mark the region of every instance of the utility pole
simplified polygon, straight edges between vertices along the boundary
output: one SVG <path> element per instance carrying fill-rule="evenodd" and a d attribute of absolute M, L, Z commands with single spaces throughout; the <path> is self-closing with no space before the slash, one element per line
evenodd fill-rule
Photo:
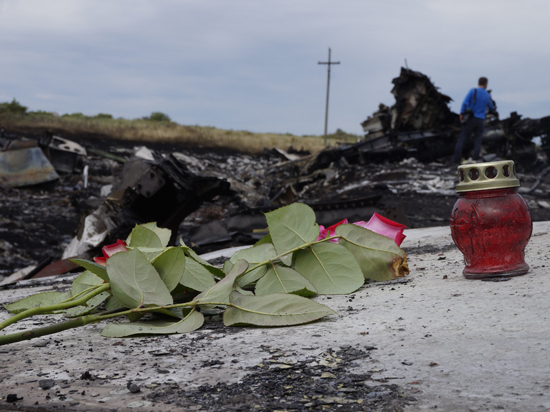
<path fill-rule="evenodd" d="M 324 143 L 326 147 L 327 144 L 327 135 L 328 115 L 329 99 L 330 77 L 331 65 L 338 64 L 340 64 L 340 62 L 332 62 L 331 59 L 331 49 L 329 48 L 328 58 L 328 62 L 318 62 L 318 64 L 325 64 L 328 66 L 327 85 L 326 105 L 325 118 L 324 139 Z"/>

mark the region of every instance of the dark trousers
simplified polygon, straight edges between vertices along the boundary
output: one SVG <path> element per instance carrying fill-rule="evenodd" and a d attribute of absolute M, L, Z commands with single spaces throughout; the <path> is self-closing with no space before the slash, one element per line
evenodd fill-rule
<path fill-rule="evenodd" d="M 472 117 L 463 124 L 456 145 L 453 157 L 453 162 L 459 162 L 462 156 L 462 152 L 466 141 L 473 133 L 474 135 L 474 145 L 473 160 L 478 161 L 481 149 L 482 140 L 482 136 L 484 128 L 484 119 Z"/>

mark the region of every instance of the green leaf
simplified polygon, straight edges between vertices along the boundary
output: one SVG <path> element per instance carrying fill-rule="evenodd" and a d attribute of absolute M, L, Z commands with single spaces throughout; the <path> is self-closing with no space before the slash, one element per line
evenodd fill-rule
<path fill-rule="evenodd" d="M 290 293 L 292 294 L 308 298 L 311 298 L 317 295 L 317 293 L 307 288 L 302 288 L 304 289 L 297 290 Z"/>
<path fill-rule="evenodd" d="M 254 244 L 254 246 L 258 246 L 263 244 L 266 243 L 273 243 L 272 239 L 270 234 L 269 233 L 267 234 Z"/>
<path fill-rule="evenodd" d="M 289 267 L 293 265 L 292 264 L 293 254 L 292 253 L 281 257 L 280 260 L 283 264 Z"/>
<path fill-rule="evenodd" d="M 319 294 L 348 294 L 358 289 L 364 282 L 364 278 L 360 268 L 354 257 L 345 247 L 332 243 L 326 242 L 317 244 L 296 252 L 295 261 L 295 270 L 301 274 L 311 282 Z"/>
<path fill-rule="evenodd" d="M 223 269 L 224 274 L 229 273 L 233 266 L 233 264 L 230 260 L 226 260 L 223 265 L 222 271 Z"/>
<path fill-rule="evenodd" d="M 203 266 L 215 276 L 220 279 L 224 277 L 225 273 L 220 269 L 212 265 L 206 261 L 196 254 L 193 250 L 188 247 L 184 245 L 182 240 L 179 241 L 183 244 L 182 248 L 184 251 L 186 255 L 190 257 Z"/>
<path fill-rule="evenodd" d="M 24 311 L 38 306 L 43 307 L 61 303 L 71 298 L 71 291 L 65 292 L 44 292 L 35 294 L 8 305 L 4 305 L 7 311 L 13 314 L 17 314 Z M 62 311 L 53 311 L 47 313 L 59 313 Z"/>
<path fill-rule="evenodd" d="M 314 211 L 307 205 L 299 203 L 295 203 L 266 214 L 267 222 L 273 243 L 279 255 L 308 243 L 315 241 L 319 234 L 319 226 L 317 225 Z"/>
<path fill-rule="evenodd" d="M 305 278 L 293 269 L 276 265 L 272 265 L 267 269 L 267 273 L 256 284 L 255 292 L 257 296 L 275 293 L 293 293 L 297 291 L 300 291 L 307 294 L 306 290 L 309 291 L 309 296 L 314 296 L 316 293 L 315 287 Z"/>
<path fill-rule="evenodd" d="M 145 256 L 149 261 L 152 261 L 166 250 L 168 249 L 163 247 L 158 248 L 144 247 L 137 247 L 136 249 L 140 250 Z"/>
<path fill-rule="evenodd" d="M 264 265 L 257 268 L 249 272 L 244 274 L 240 277 L 237 280 L 237 284 L 241 287 L 245 287 L 257 281 L 263 277 L 266 273 L 268 268 Z"/>
<path fill-rule="evenodd" d="M 231 271 L 221 280 L 207 290 L 198 295 L 194 300 L 200 304 L 205 304 L 210 302 L 217 303 L 225 303 L 229 302 L 229 296 L 236 286 L 236 280 L 248 267 L 248 263 L 243 260 L 239 260 L 234 265 Z"/>
<path fill-rule="evenodd" d="M 252 291 L 243 289 L 237 285 L 235 287 L 235 291 L 243 295 L 249 296 L 253 296 L 255 295 Z"/>
<path fill-rule="evenodd" d="M 237 279 L 237 282 L 240 287 L 244 287 L 256 281 L 264 275 L 267 267 L 263 266 L 256 269 L 246 273 L 242 276 Z M 224 262 L 223 269 L 224 273 L 229 273 L 234 265 L 229 259 Z"/>
<path fill-rule="evenodd" d="M 143 306 L 161 306 L 174 303 L 168 289 L 153 266 L 139 250 L 135 249 L 112 255 L 107 261 L 107 272 L 111 281 L 111 288 L 113 295 L 124 306 L 130 308 L 135 308 Z"/>
<path fill-rule="evenodd" d="M 163 248 L 167 246 L 169 242 L 171 235 L 171 231 L 168 229 L 158 227 L 156 222 L 150 222 L 140 225 L 136 225 L 133 230 L 128 237 L 126 241 L 127 245 L 131 245 L 134 234 L 136 228 L 144 228 L 149 230 L 155 233 L 160 241 L 160 246 L 152 246 L 155 247 L 159 247 Z M 147 245 L 138 244 L 135 246 L 145 246 Z M 137 241 L 141 243 L 141 240 Z"/>
<path fill-rule="evenodd" d="M 86 305 L 82 305 L 67 309 L 64 312 L 64 316 L 71 318 L 86 315 L 92 312 L 111 296 L 109 292 L 102 292 L 94 297 L 87 301 Z"/>
<path fill-rule="evenodd" d="M 255 246 L 238 251 L 230 258 L 230 262 L 233 263 L 241 259 L 249 262 L 249 268 L 254 266 L 259 263 L 267 261 L 276 257 L 277 253 L 272 243 L 265 243 L 258 246 Z M 267 270 L 266 266 L 262 266 L 247 273 L 246 273 L 237 280 L 239 286 L 244 287 L 255 282 L 263 276 L 264 276 Z"/>
<path fill-rule="evenodd" d="M 236 306 L 230 306 L 225 310 L 223 318 L 226 326 L 247 324 L 261 326 L 285 326 L 301 324 L 311 322 L 331 314 L 337 314 L 333 310 L 323 305 L 302 297 L 290 294 L 273 294 L 262 296 L 244 296 L 236 292 L 232 292 L 230 299 L 231 304 Z"/>
<path fill-rule="evenodd" d="M 256 264 L 272 260 L 278 255 L 272 242 L 271 241 L 271 235 L 266 235 L 262 240 L 266 239 L 266 241 L 256 243 L 253 247 L 241 250 L 235 253 L 231 258 L 231 262 L 234 262 L 239 259 L 243 259 L 249 262 L 251 267 L 256 265 Z M 279 258 L 285 265 L 290 266 L 292 262 L 292 254 L 288 254 Z M 268 238 L 271 242 L 266 242 Z"/>
<path fill-rule="evenodd" d="M 351 252 L 358 263 L 362 271 L 365 278 L 381 281 L 391 280 L 399 276 L 403 276 L 409 272 L 406 255 L 404 251 L 397 246 L 393 240 L 364 228 L 350 224 L 341 225 L 336 228 L 336 234 L 346 238 L 340 238 L 339 243 Z"/>
<path fill-rule="evenodd" d="M 183 319 L 182 308 L 180 307 L 174 307 L 176 308 L 171 308 L 165 309 L 167 308 L 156 309 L 152 311 L 156 314 L 162 314 L 166 316 L 172 317 L 174 318 Z"/>
<path fill-rule="evenodd" d="M 128 246 L 133 247 L 163 248 L 165 246 L 162 241 L 159 237 L 154 231 L 143 226 L 144 225 L 139 225 L 134 228 L 129 237 L 129 241 Z"/>
<path fill-rule="evenodd" d="M 106 301 L 105 310 L 108 311 L 114 311 L 114 310 L 126 308 L 126 307 L 119 302 L 115 297 L 111 295 Z"/>
<path fill-rule="evenodd" d="M 186 263 L 185 255 L 181 248 L 177 247 L 166 249 L 163 253 L 158 256 L 151 262 L 153 266 L 157 271 L 163 281 L 166 285 L 169 291 L 172 291 L 180 282 L 184 274 Z"/>
<path fill-rule="evenodd" d="M 76 296 L 81 297 L 85 292 L 101 285 L 105 282 L 101 278 L 90 271 L 85 271 L 72 281 L 72 297 Z M 90 313 L 102 303 L 110 296 L 110 292 L 103 292 L 95 296 L 86 302 L 86 304 L 65 310 L 64 315 L 67 317 L 78 317 Z"/>
<path fill-rule="evenodd" d="M 98 276 L 106 282 L 109 282 L 109 278 L 107 274 L 105 266 L 98 264 L 94 262 L 78 258 L 70 259 L 69 260 L 76 264 L 93 273 Z"/>
<path fill-rule="evenodd" d="M 269 243 L 265 243 L 259 246 L 255 246 L 237 251 L 230 259 L 231 262 L 234 263 L 238 260 L 245 260 L 251 264 L 251 265 L 259 263 L 270 260 L 276 257 L 277 253 L 273 244 Z"/>
<path fill-rule="evenodd" d="M 75 296 L 91 288 L 99 286 L 104 283 L 103 279 L 96 275 L 90 271 L 85 271 L 74 279 L 72 283 L 72 296 Z"/>
<path fill-rule="evenodd" d="M 102 336 L 118 338 L 143 335 L 163 335 L 181 333 L 188 333 L 200 328 L 204 322 L 204 316 L 198 311 L 192 310 L 185 318 L 177 322 L 163 321 L 157 320 L 153 321 L 118 324 L 110 324 L 105 327 L 101 333 Z"/>
<path fill-rule="evenodd" d="M 186 287 L 201 292 L 211 287 L 216 283 L 210 271 L 202 265 L 191 258 L 187 258 L 184 273 L 179 283 Z"/>
<path fill-rule="evenodd" d="M 128 314 L 127 313 L 128 320 L 131 322 L 136 322 L 140 319 L 145 316 L 145 313 L 139 312 L 132 312 Z"/>

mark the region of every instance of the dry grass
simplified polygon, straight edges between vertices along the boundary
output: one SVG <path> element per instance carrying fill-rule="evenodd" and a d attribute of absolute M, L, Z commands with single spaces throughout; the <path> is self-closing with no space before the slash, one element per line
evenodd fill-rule
<path fill-rule="evenodd" d="M 246 131 L 224 130 L 213 127 L 193 126 L 186 126 L 171 122 L 158 122 L 147 120 L 110 119 L 81 116 L 73 117 L 69 116 L 23 115 L 6 114 L 0 117 L 0 126 L 10 130 L 34 130 L 38 132 L 48 129 L 55 133 L 73 135 L 96 135 L 102 138 L 109 138 L 115 140 L 127 140 L 141 142 L 160 142 L 189 147 L 220 148 L 253 154 L 261 153 L 264 148 L 279 148 L 285 150 L 291 146 L 297 149 L 317 152 L 325 148 L 323 136 L 298 136 L 287 134 L 261 133 L 254 133 Z M 338 142 L 347 143 L 354 143 L 359 136 L 340 133 L 336 135 L 330 135 L 327 142 L 329 146 L 336 146 Z"/>

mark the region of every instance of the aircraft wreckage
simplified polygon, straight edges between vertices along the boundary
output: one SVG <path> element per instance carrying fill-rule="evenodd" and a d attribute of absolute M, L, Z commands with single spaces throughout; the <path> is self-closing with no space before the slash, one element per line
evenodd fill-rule
<path fill-rule="evenodd" d="M 448 105 L 452 100 L 449 96 L 442 94 L 425 74 L 402 67 L 400 75 L 392 80 L 393 88 L 391 92 L 395 98 L 395 104 L 390 107 L 380 103 L 379 109 L 361 123 L 365 133 L 364 140 L 357 143 L 323 151 L 317 157 L 316 163 L 321 167 L 342 158 L 351 163 L 389 160 L 394 161 L 412 157 L 422 162 L 438 161 L 447 156 L 452 155 L 460 128 L 459 116 L 451 111 Z M 541 141 L 541 150 L 549 156 L 550 152 L 550 116 L 537 119 L 525 118 L 513 111 L 508 118 L 501 120 L 497 112 L 487 114 L 483 139 L 483 148 L 494 157 L 513 159 L 520 168 L 528 168 L 536 164 L 537 156 L 533 139 L 539 137 Z"/>

